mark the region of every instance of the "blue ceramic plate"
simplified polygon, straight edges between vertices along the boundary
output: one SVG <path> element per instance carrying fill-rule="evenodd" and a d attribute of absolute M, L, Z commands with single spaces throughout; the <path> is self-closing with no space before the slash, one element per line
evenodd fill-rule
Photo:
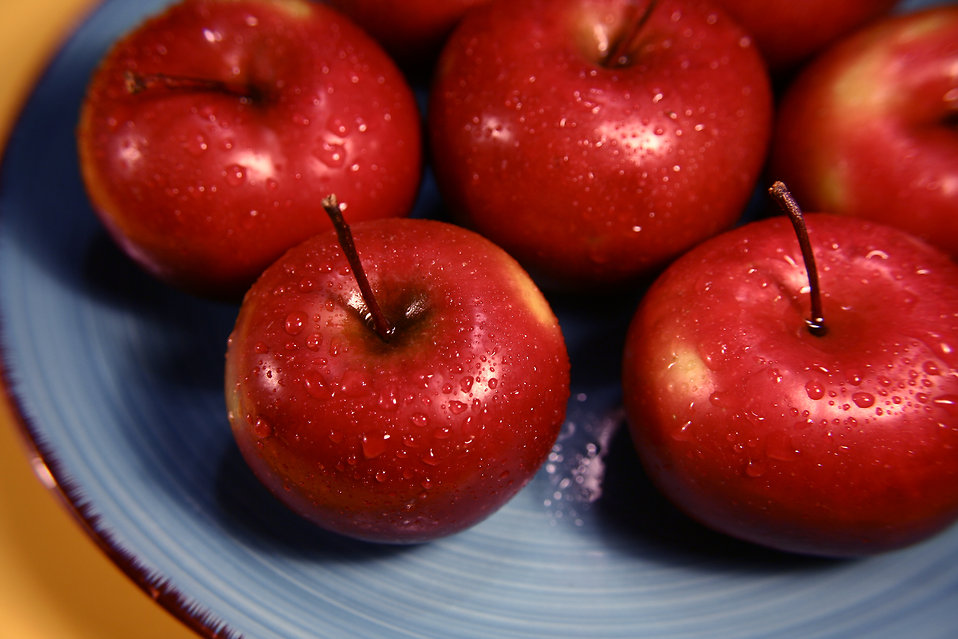
<path fill-rule="evenodd" d="M 958 528 L 916 547 L 863 561 L 824 561 L 776 554 L 710 533 L 675 512 L 651 489 L 638 467 L 622 419 L 618 389 L 619 348 L 634 299 L 584 310 L 555 299 L 574 361 L 573 393 L 564 430 L 549 460 L 532 483 L 499 513 L 465 533 L 426 545 L 398 548 L 367 545 L 326 534 L 290 513 L 261 487 L 238 456 L 225 415 L 222 385 L 223 352 L 236 307 L 200 302 L 147 279 L 114 248 L 90 210 L 79 176 L 73 135 L 79 106 L 89 74 L 113 40 L 166 0 L 104 2 L 66 43 L 39 82 L 13 132 L 0 173 L 0 321 L 3 371 L 27 432 L 58 486 L 96 539 L 136 582 L 202 635 L 231 637 L 496 638 L 859 638 L 950 638 L 958 631 Z M 426 183 L 422 206 L 435 197 Z"/>

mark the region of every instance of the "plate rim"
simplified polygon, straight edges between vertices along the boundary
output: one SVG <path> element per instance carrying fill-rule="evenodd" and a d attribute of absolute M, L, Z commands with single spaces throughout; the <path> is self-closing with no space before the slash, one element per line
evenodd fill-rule
<path fill-rule="evenodd" d="M 143 564 L 134 551 L 126 548 L 102 525 L 95 504 L 84 498 L 81 486 L 73 480 L 28 413 L 27 402 L 18 390 L 22 388 L 4 345 L 0 342 L 0 402 L 7 406 L 11 423 L 26 446 L 26 456 L 38 481 L 55 496 L 84 532 L 97 546 L 140 590 L 199 636 L 210 638 L 238 639 L 242 635 L 198 601 L 187 596 L 175 585 L 170 577 Z M 10 162 L 9 148 L 16 131 L 22 126 L 25 111 L 33 98 L 39 85 L 49 78 L 51 68 L 63 59 L 64 47 L 93 16 L 112 4 L 104 0 L 98 0 L 67 28 L 35 75 L 35 79 L 22 94 L 5 138 L 0 140 L 0 177 Z M 0 334 L 6 334 L 6 312 L 0 307 Z M 0 207 L 0 222 L 11 213 L 5 207 Z"/>
<path fill-rule="evenodd" d="M 192 600 L 174 585 L 171 578 L 145 566 L 132 550 L 125 548 L 110 532 L 99 525 L 100 516 L 93 505 L 82 496 L 81 489 L 63 468 L 56 454 L 44 443 L 17 390 L 18 382 L 5 347 L 0 343 L 0 403 L 9 417 L 7 426 L 14 430 L 23 448 L 21 452 L 37 482 L 53 497 L 88 539 L 145 595 L 199 636 L 210 639 L 238 639 L 242 636 L 198 602 Z M 11 160 L 10 149 L 39 86 L 49 77 L 52 70 L 64 57 L 64 49 L 93 18 L 111 4 L 106 0 L 95 0 L 66 22 L 62 31 L 42 55 L 30 80 L 14 99 L 10 118 L 0 142 L 0 175 L 4 175 Z M 0 312 L 0 334 L 6 334 L 5 312 Z M 0 221 L 9 215 L 5 207 L 0 207 Z"/>

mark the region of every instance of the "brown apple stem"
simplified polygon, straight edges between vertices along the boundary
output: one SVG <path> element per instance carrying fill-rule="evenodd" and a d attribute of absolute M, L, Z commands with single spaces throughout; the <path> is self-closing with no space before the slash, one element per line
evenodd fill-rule
<path fill-rule="evenodd" d="M 158 73 L 141 73 L 126 71 L 125 76 L 126 89 L 132 94 L 136 94 L 148 91 L 161 90 L 194 91 L 204 91 L 217 92 L 234 96 L 247 101 L 256 101 L 261 97 L 258 91 L 252 86 L 248 84 L 211 79 Z"/>
<path fill-rule="evenodd" d="M 808 278 L 811 309 L 811 317 L 805 321 L 809 330 L 814 336 L 823 336 L 828 332 L 823 315 L 818 272 L 803 212 L 783 182 L 777 180 L 768 191 L 789 217 L 798 238 Z"/>
<path fill-rule="evenodd" d="M 322 205 L 333 224 L 341 247 L 345 255 L 359 287 L 363 299 L 373 323 L 374 329 L 381 339 L 387 342 L 394 332 L 394 328 L 385 316 L 376 300 L 355 246 L 351 229 L 344 218 L 339 204 L 335 195 L 331 194 L 322 200 Z"/>
<path fill-rule="evenodd" d="M 619 35 L 613 43 L 608 53 L 601 62 L 602 66 L 609 68 L 619 68 L 627 66 L 631 63 L 631 53 L 634 48 L 636 40 L 641 33 L 646 23 L 658 4 L 658 0 L 650 0 L 646 6 L 642 8 L 635 4 L 631 5 L 631 14 L 626 22 L 626 27 Z"/>

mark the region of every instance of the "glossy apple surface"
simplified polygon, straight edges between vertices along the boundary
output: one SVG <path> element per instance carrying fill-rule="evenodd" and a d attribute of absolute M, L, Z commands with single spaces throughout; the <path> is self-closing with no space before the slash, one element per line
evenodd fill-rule
<path fill-rule="evenodd" d="M 413 64 L 431 65 L 448 35 L 469 8 L 489 2 L 486 0 L 330 0 L 330 4 L 351 18 L 379 41 L 395 58 L 406 66 Z"/>
<path fill-rule="evenodd" d="M 609 287 L 650 273 L 700 241 L 732 225 L 742 214 L 764 160 L 771 124 L 770 88 L 763 61 L 742 30 L 712 5 L 686 0 L 664 0 L 654 5 L 616 0 L 522 0 L 492 3 L 471 11 L 458 26 L 441 54 L 429 110 L 429 130 L 438 185 L 451 210 L 460 214 L 462 223 L 481 232 L 515 256 L 541 282 L 550 287 L 589 288 L 599 285 Z"/>
<path fill-rule="evenodd" d="M 354 277 L 332 231 L 309 239 L 272 265 L 247 293 L 229 343 L 226 367 L 226 395 L 233 432 L 242 453 L 257 476 L 286 504 L 322 527 L 356 538 L 389 543 L 420 542 L 457 532 L 489 516 L 525 485 L 548 455 L 560 430 L 569 396 L 569 363 L 562 333 L 547 301 L 515 260 L 477 234 L 446 223 L 419 219 L 388 219 L 353 224 L 355 244 L 378 302 L 396 330 L 387 342 L 371 327 Z"/>
<path fill-rule="evenodd" d="M 873 220 L 903 228 L 958 256 L 958 38 L 958 6 L 950 5 L 886 19 L 837 44 L 807 68 L 785 95 L 777 120 L 772 162 L 775 177 L 786 182 L 804 207 Z"/>
<path fill-rule="evenodd" d="M 394 64 L 374 41 L 345 18 L 324 5 L 297 0 L 184 1 L 145 21 L 113 46 L 91 80 L 80 118 L 78 141 L 82 172 L 92 203 L 109 230 L 129 254 L 154 275 L 178 287 L 203 296 L 238 299 L 259 273 L 286 249 L 318 231 L 332 228 L 317 204 L 331 190 L 360 211 L 382 216 L 406 216 L 412 207 L 421 175 L 421 122 L 411 90 Z"/>
<path fill-rule="evenodd" d="M 715 0 L 720 5 L 748 31 L 753 35 L 759 48 L 772 70 L 776 72 L 790 71 L 820 52 L 836 40 L 872 20 L 888 13 L 898 0 L 888 0 Z"/>
<path fill-rule="evenodd" d="M 697 520 L 733 536 L 786 551 L 831 556 L 865 555 L 908 545 L 942 530 L 958 517 L 958 268 L 943 253 L 896 229 L 849 218 L 812 213 L 806 218 L 818 265 L 827 333 L 818 337 L 807 331 L 808 281 L 793 228 L 783 216 L 755 222 L 704 243 L 672 264 L 644 298 L 628 332 L 623 374 L 625 399 L 634 442 L 651 478 L 671 500 Z"/>

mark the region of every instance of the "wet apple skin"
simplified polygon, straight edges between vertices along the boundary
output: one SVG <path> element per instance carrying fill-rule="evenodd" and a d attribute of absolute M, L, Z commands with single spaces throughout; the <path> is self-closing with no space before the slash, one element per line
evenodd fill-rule
<path fill-rule="evenodd" d="M 178 3 L 141 23 L 112 46 L 91 78 L 80 114 L 77 135 L 80 166 L 92 206 L 119 245 L 146 270 L 167 283 L 200 296 L 238 301 L 258 275 L 287 249 L 319 231 L 332 228 L 318 203 L 332 191 L 351 204 L 350 220 L 409 215 L 422 177 L 422 143 L 419 110 L 406 80 L 378 44 L 340 14 L 317 2 L 252 0 L 212 1 Z M 129 90 L 129 73 L 224 83 L 227 88 L 164 88 L 158 83 L 136 93 Z"/>
<path fill-rule="evenodd" d="M 385 343 L 364 319 L 356 281 L 331 232 L 305 242 L 264 273 L 245 298 L 228 347 L 225 388 L 233 432 L 243 455 L 259 478 L 288 505 L 322 527 L 356 538 L 389 543 L 413 543 L 438 538 L 472 526 L 497 510 L 531 479 L 550 451 L 561 427 L 569 394 L 569 362 L 561 330 L 545 298 L 513 259 L 477 234 L 439 221 L 394 219 L 353 224 L 354 240 L 380 305 L 394 319 L 413 305 L 415 318 L 397 323 L 395 335 Z"/>
<path fill-rule="evenodd" d="M 770 85 L 764 63 L 748 36 L 719 9 L 709 4 L 679 0 L 659 1 L 637 38 L 628 64 L 610 67 L 602 62 L 635 13 L 648 5 L 621 0 L 525 1 L 484 4 L 467 14 L 448 40 L 439 59 L 429 103 L 428 132 L 438 186 L 457 221 L 484 234 L 511 253 L 548 289 L 612 290 L 648 276 L 697 243 L 731 226 L 743 215 L 763 163 L 771 131 L 772 105 Z"/>
<path fill-rule="evenodd" d="M 784 92 L 778 109 L 770 157 L 771 174 L 787 183 L 798 201 L 809 210 L 822 210 L 899 227 L 958 257 L 958 130 L 955 125 L 958 118 L 958 6 L 951 4 L 893 16 L 875 22 L 836 43 L 806 66 Z"/>
<path fill-rule="evenodd" d="M 831 556 L 860 556 L 906 546 L 940 531 L 958 517 L 958 270 L 944 254 L 899 231 L 858 220 L 813 214 L 807 220 L 819 268 L 828 333 L 815 337 L 805 326 L 809 306 L 806 277 L 794 231 L 784 217 L 751 224 L 709 241 L 675 263 L 650 290 L 630 326 L 623 368 L 625 401 L 635 445 L 652 478 L 673 501 L 693 517 L 725 533 L 784 551 Z"/>

